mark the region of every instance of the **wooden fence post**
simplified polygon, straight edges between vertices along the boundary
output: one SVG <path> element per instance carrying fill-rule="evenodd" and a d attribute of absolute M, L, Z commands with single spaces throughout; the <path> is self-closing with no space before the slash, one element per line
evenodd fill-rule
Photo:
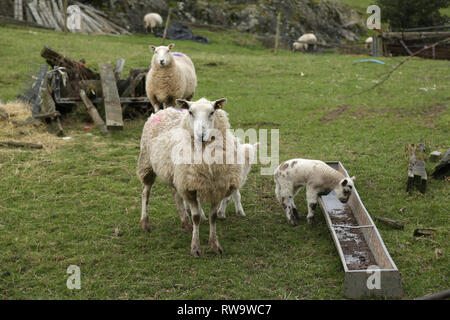
<path fill-rule="evenodd" d="M 277 17 L 276 34 L 275 39 L 275 43 L 274 54 L 277 55 L 278 53 L 279 40 L 280 34 L 280 30 L 281 16 L 281 12 L 280 10 Z"/>
<path fill-rule="evenodd" d="M 63 14 L 64 22 L 64 32 L 66 35 L 68 31 L 67 24 L 67 12 L 68 4 L 68 0 L 64 0 Z"/>
<path fill-rule="evenodd" d="M 168 15 L 166 21 L 165 27 L 164 29 L 162 41 L 162 45 L 166 44 L 165 43 L 166 38 L 167 34 L 167 32 L 169 24 L 170 17 L 172 12 L 172 8 L 169 8 Z"/>

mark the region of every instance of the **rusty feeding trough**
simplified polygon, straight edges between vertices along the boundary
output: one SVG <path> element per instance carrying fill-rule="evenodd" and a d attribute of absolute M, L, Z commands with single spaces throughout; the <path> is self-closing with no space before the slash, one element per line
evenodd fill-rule
<path fill-rule="evenodd" d="M 363 205 L 355 187 L 353 194 L 346 204 L 341 203 L 333 192 L 318 198 L 320 204 L 345 271 L 344 286 L 344 297 L 356 299 L 367 297 L 399 297 L 403 295 L 399 272 L 384 244 L 382 239 L 372 219 Z M 349 177 L 341 162 L 326 162 L 331 167 Z"/>

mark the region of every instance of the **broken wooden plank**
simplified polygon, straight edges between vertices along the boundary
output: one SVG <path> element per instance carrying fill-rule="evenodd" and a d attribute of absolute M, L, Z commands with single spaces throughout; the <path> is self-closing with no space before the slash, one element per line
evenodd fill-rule
<path fill-rule="evenodd" d="M 58 6 L 58 2 L 56 1 L 50 1 L 55 19 L 57 21 L 58 25 L 62 31 L 64 28 L 64 20 L 61 10 Z"/>
<path fill-rule="evenodd" d="M 43 1 L 41 0 L 40 3 L 41 8 L 41 12 L 43 11 L 46 17 L 50 24 L 54 29 L 58 31 L 62 31 L 62 30 L 59 26 L 53 14 L 52 10 L 51 10 L 47 1 Z"/>
<path fill-rule="evenodd" d="M 22 0 L 15 0 L 14 3 L 14 18 L 21 21 L 23 20 L 23 4 Z"/>
<path fill-rule="evenodd" d="M 40 16 L 38 12 L 37 7 L 36 1 L 34 1 L 27 4 L 27 5 L 31 12 L 36 23 L 40 25 L 44 25 L 43 21 Z"/>
<path fill-rule="evenodd" d="M 111 64 L 100 64 L 100 75 L 102 86 L 104 98 L 105 113 L 106 117 L 106 125 L 108 129 L 123 129 L 123 119 L 121 105 L 114 74 Z"/>
<path fill-rule="evenodd" d="M 99 15 L 90 8 L 85 8 L 85 12 L 92 16 L 94 18 L 99 20 L 97 21 L 102 21 L 104 24 L 108 25 L 118 32 L 120 35 L 120 33 L 128 35 L 131 35 L 131 33 L 125 29 Z"/>
<path fill-rule="evenodd" d="M 410 56 L 413 54 L 409 48 L 407 46 L 403 40 L 401 38 L 400 42 L 401 44 Z"/>
<path fill-rule="evenodd" d="M 445 38 L 450 37 L 450 32 L 448 31 L 439 31 L 435 32 L 384 32 L 381 36 L 385 39 L 393 39 L 414 40 L 420 39 L 439 38 Z"/>
<path fill-rule="evenodd" d="M 391 219 L 383 217 L 375 216 L 375 220 L 385 223 L 395 228 L 400 230 L 404 229 L 404 225 L 401 223 Z"/>
<path fill-rule="evenodd" d="M 41 149 L 44 147 L 40 144 L 28 143 L 24 142 L 6 141 L 0 141 L 0 145 L 10 147 L 25 147 L 33 149 Z"/>
<path fill-rule="evenodd" d="M 85 106 L 88 112 L 95 124 L 103 134 L 109 135 L 109 133 L 104 121 L 103 120 L 95 107 L 91 101 L 87 96 L 85 91 L 82 88 L 80 91 L 80 97 L 84 103 Z"/>
<path fill-rule="evenodd" d="M 118 58 L 120 59 L 117 59 L 115 64 L 114 71 L 115 77 L 117 82 L 118 81 L 119 81 L 123 72 L 124 67 L 126 60 L 122 58 Z"/>
<path fill-rule="evenodd" d="M 146 73 L 142 73 L 138 75 L 136 76 L 138 77 L 131 79 L 129 86 L 125 89 L 125 90 L 122 95 L 124 97 L 129 97 L 127 96 L 136 97 L 135 90 L 138 85 L 146 75 Z"/>
<path fill-rule="evenodd" d="M 450 289 L 448 290 L 446 290 L 430 294 L 417 298 L 413 299 L 416 300 L 441 300 L 450 298 Z"/>
<path fill-rule="evenodd" d="M 417 237 L 426 236 L 431 236 L 437 232 L 435 229 L 432 229 L 426 228 L 424 229 L 415 229 L 413 235 Z"/>
<path fill-rule="evenodd" d="M 413 144 L 408 145 L 407 149 L 408 151 L 408 175 L 407 186 L 406 191 L 410 191 L 412 187 L 415 183 L 420 183 L 419 190 L 424 194 L 426 190 L 427 180 L 427 175 L 425 165 L 425 143 L 420 143 L 415 145 Z"/>

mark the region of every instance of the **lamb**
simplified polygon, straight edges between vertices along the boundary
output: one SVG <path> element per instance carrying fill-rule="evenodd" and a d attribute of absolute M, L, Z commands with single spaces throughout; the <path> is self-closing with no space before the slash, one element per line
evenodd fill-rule
<path fill-rule="evenodd" d="M 241 184 L 237 190 L 229 196 L 223 199 L 220 204 L 218 212 L 218 217 L 224 220 L 227 205 L 231 198 L 233 199 L 236 213 L 241 216 L 245 216 L 245 213 L 241 203 L 241 197 L 239 189 L 241 189 L 245 183 L 248 175 L 251 169 L 251 165 L 254 161 L 258 143 L 252 144 L 240 144 L 238 141 L 238 152 L 244 157 L 244 162 L 241 166 L 241 174 L 242 180 Z"/>
<path fill-rule="evenodd" d="M 190 100 L 193 98 L 197 84 L 197 79 L 194 65 L 189 57 L 182 53 L 176 52 L 172 53 L 171 51 L 174 47 L 174 44 L 169 44 L 169 46 L 162 46 L 156 47 L 151 44 L 150 48 L 154 53 L 151 64 L 151 68 L 148 73 L 146 79 L 146 93 L 153 107 L 155 112 L 170 106 L 175 106 L 175 99 L 185 99 Z"/>
<path fill-rule="evenodd" d="M 319 160 L 315 160 L 301 159 L 297 158 L 286 161 L 280 164 L 274 172 L 275 188 L 275 195 L 285 211 L 289 223 L 293 225 L 297 225 L 298 213 L 294 201 L 295 196 L 302 186 L 306 186 L 306 194 L 308 209 L 307 219 L 309 224 L 314 224 L 314 212 L 316 208 L 318 196 L 325 195 L 334 190 L 337 197 L 342 203 L 346 203 L 351 195 L 353 190 L 355 177 L 348 178 L 341 173 Z"/>
<path fill-rule="evenodd" d="M 163 20 L 161 16 L 157 13 L 149 13 L 145 15 L 143 20 L 144 22 L 144 27 L 147 32 L 148 32 L 148 27 L 150 27 L 151 31 L 152 34 L 153 32 L 153 28 L 155 28 L 157 26 L 161 26 L 163 22 Z"/>
<path fill-rule="evenodd" d="M 315 35 L 311 33 L 306 33 L 308 34 L 303 34 L 298 40 L 294 42 L 293 47 L 293 51 L 299 51 L 301 50 L 307 52 L 310 48 L 311 45 L 314 51 L 316 51 L 317 47 L 317 39 Z"/>
<path fill-rule="evenodd" d="M 366 49 L 370 52 L 372 51 L 373 41 L 373 37 L 368 37 L 365 41 L 365 45 Z"/>
<path fill-rule="evenodd" d="M 201 252 L 199 236 L 200 210 L 199 202 L 211 204 L 209 219 L 210 230 L 209 243 L 213 251 L 218 254 L 223 253 L 216 232 L 216 222 L 219 205 L 222 199 L 232 194 L 242 184 L 241 169 L 238 164 L 232 164 L 202 161 L 192 163 L 190 156 L 188 162 L 179 160 L 180 150 L 188 150 L 200 146 L 202 151 L 207 149 L 227 152 L 228 140 L 233 139 L 233 135 L 229 132 L 229 122 L 227 114 L 222 109 L 226 102 L 225 98 L 212 101 L 203 98 L 194 102 L 182 99 L 176 99 L 177 104 L 184 110 L 169 108 L 152 115 L 147 121 L 143 129 L 137 173 L 143 185 L 142 200 L 141 229 L 149 232 L 148 205 L 151 188 L 157 176 L 172 188 L 176 204 L 184 229 L 192 229 L 191 254 L 195 257 L 199 257 Z M 183 201 L 187 201 L 192 215 L 193 227 L 184 208 Z"/>

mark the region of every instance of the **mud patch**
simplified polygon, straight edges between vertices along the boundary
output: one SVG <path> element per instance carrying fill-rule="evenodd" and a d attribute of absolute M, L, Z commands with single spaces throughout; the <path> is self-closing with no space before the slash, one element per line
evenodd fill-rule
<path fill-rule="evenodd" d="M 327 123 L 334 120 L 342 114 L 347 110 L 349 109 L 349 106 L 339 106 L 339 107 L 332 111 L 321 119 L 320 122 L 323 123 Z"/>

